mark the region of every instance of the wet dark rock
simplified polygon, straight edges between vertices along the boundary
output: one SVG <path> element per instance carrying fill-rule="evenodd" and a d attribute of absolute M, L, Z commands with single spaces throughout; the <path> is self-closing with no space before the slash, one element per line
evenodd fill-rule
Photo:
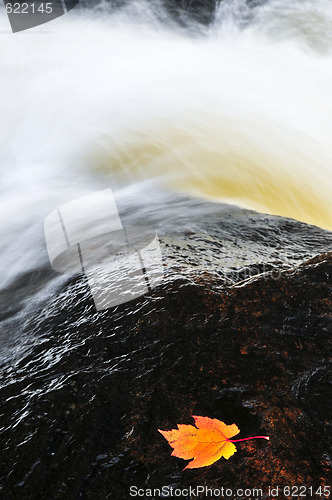
<path fill-rule="evenodd" d="M 221 0 L 146 0 L 146 5 L 158 14 L 164 11 L 174 20 L 183 25 L 185 25 L 189 22 L 194 21 L 204 25 L 208 25 L 213 21 L 217 7 Z M 131 4 L 138 3 L 137 0 L 107 0 L 111 8 L 115 10 L 125 8 Z M 83 0 L 81 4 L 89 8 L 99 5 L 93 0 Z"/>
<path fill-rule="evenodd" d="M 219 3 L 214 0 L 163 0 L 163 4 L 166 9 L 170 12 L 175 19 L 184 22 L 188 20 L 192 20 L 197 21 L 203 24 L 209 24 L 213 21 L 217 4 Z"/>
<path fill-rule="evenodd" d="M 195 239 L 189 228 L 185 237 L 162 240 L 169 256 L 183 253 L 185 240 L 195 247 L 186 250 L 191 257 L 188 275 L 168 269 L 168 280 L 150 295 L 101 313 L 96 313 L 84 277 L 73 277 L 62 286 L 58 296 L 21 322 L 21 332 L 15 343 L 22 349 L 20 355 L 3 369 L 0 388 L 1 406 L 1 499 L 130 499 L 129 487 L 160 488 L 165 485 L 182 488 L 204 484 L 212 488 L 262 488 L 266 492 L 269 486 L 303 485 L 315 488 L 326 485 L 331 471 L 331 405 L 332 253 L 321 254 L 297 266 L 284 258 L 284 265 L 270 263 L 270 268 L 263 268 L 264 258 L 252 275 L 240 269 L 237 280 L 216 272 L 203 271 L 194 261 L 209 250 L 219 263 L 221 249 L 212 230 Z M 237 424 L 241 430 L 239 437 L 261 434 L 270 436 L 270 442 L 254 441 L 239 443 L 237 452 L 228 462 L 223 459 L 207 468 L 183 471 L 186 462 L 170 456 L 171 449 L 156 429 L 170 429 L 178 423 L 191 423 L 192 414 L 204 415 Z M 299 242 L 302 237 L 308 242 L 303 252 L 332 241 L 329 233 L 292 221 L 258 215 L 246 218 L 246 245 L 250 248 L 250 235 L 256 249 L 268 247 L 270 252 L 288 238 L 288 248 L 292 247 L 287 231 Z M 244 219 L 234 217 L 234 209 L 228 220 L 224 213 L 222 231 L 231 235 L 231 224 L 239 230 Z M 179 270 L 186 268 L 185 259 L 173 267 Z M 270 273 L 271 269 L 279 269 L 277 276 Z M 242 250 L 238 238 L 235 246 Z"/>

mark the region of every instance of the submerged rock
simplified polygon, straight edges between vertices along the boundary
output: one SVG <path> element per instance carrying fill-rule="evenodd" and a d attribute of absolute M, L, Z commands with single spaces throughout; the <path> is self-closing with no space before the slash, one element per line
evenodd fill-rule
<path fill-rule="evenodd" d="M 213 20 L 215 15 L 216 9 L 221 0 L 148 0 L 144 3 L 153 10 L 157 15 L 163 13 L 169 14 L 171 19 L 180 23 L 181 24 L 187 24 L 188 22 L 195 21 L 201 24 L 206 25 L 210 24 Z M 135 3 L 140 4 L 140 2 L 136 0 L 107 0 L 107 2 L 113 10 L 125 8 L 130 5 Z M 82 4 L 90 8 L 96 6 L 96 3 L 92 0 L 85 0 Z M 161 16 L 164 20 L 165 15 Z"/>
<path fill-rule="evenodd" d="M 182 21 L 190 20 L 194 20 L 199 22 L 203 24 L 209 24 L 213 21 L 216 7 L 219 3 L 214 0 L 163 0 L 163 4 L 166 9 L 170 12 L 175 19 Z"/>
<path fill-rule="evenodd" d="M 199 209 L 202 219 L 210 220 L 210 232 L 196 238 L 182 223 L 183 238 L 160 236 L 168 259 L 167 280 L 149 295 L 101 313 L 96 312 L 84 277 L 72 277 L 62 288 L 58 296 L 21 322 L 21 335 L 15 342 L 22 350 L 17 359 L 3 368 L 0 388 L 2 435 L 1 497 L 8 499 L 82 499 L 130 498 L 130 486 L 153 489 L 168 486 L 183 488 L 205 485 L 211 488 L 262 488 L 265 495 L 270 487 L 301 486 L 317 488 L 326 485 L 331 468 L 331 387 L 330 338 L 332 330 L 332 302 L 331 287 L 332 253 L 323 253 L 298 265 L 288 256 L 280 265 L 273 256 L 283 238 L 288 241 L 288 249 L 304 240 L 303 252 L 331 244 L 331 234 L 293 221 L 253 214 L 248 218 L 234 217 L 236 208 L 224 213 L 222 224 L 212 220 L 210 209 Z M 223 459 L 206 468 L 182 471 L 187 462 L 170 456 L 171 449 L 156 429 L 171 429 L 178 423 L 192 423 L 191 415 L 196 414 L 236 423 L 241 431 L 239 438 L 258 434 L 271 436 L 269 442 L 259 440 L 239 443 L 236 454 L 227 461 Z M 236 280 L 230 268 L 217 273 L 224 241 L 217 239 L 218 232 L 231 236 L 233 232 L 238 235 L 231 248 L 261 254 L 261 263 L 248 279 L 241 263 Z M 240 246 L 240 234 L 245 240 L 245 246 Z M 261 267 L 270 261 L 270 268 Z"/>

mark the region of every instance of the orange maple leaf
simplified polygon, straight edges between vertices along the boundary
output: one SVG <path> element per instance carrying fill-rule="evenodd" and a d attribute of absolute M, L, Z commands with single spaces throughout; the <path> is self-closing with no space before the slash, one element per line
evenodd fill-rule
<path fill-rule="evenodd" d="M 228 460 L 236 451 L 236 446 L 232 443 L 253 439 L 270 439 L 265 436 L 257 436 L 235 440 L 229 439 L 241 432 L 235 424 L 227 425 L 223 422 L 217 419 L 199 416 L 193 416 L 196 426 L 190 425 L 178 424 L 176 429 L 169 431 L 158 430 L 165 438 L 173 449 L 172 455 L 186 460 L 193 459 L 184 469 L 204 467 L 210 465 L 223 457 Z"/>

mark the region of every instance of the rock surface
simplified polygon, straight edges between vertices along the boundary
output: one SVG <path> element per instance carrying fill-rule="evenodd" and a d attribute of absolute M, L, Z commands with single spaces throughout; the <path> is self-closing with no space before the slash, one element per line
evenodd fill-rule
<path fill-rule="evenodd" d="M 282 270 L 276 275 L 267 272 L 228 286 L 217 274 L 199 272 L 190 276 L 174 276 L 149 296 L 101 313 L 96 313 L 83 278 L 71 278 L 54 302 L 26 320 L 20 341 L 26 345 L 26 354 L 3 371 L 0 389 L 1 405 L 1 447 L 4 457 L 1 469 L 1 497 L 7 499 L 129 499 L 129 485 L 145 488 L 205 486 L 212 488 L 262 488 L 300 485 L 316 488 L 326 485 L 331 471 L 331 364 L 332 300 L 331 289 L 332 253 L 325 253 L 292 268 Z M 223 459 L 207 468 L 182 471 L 187 462 L 170 456 L 171 449 L 156 429 L 171 429 L 178 423 L 191 423 L 193 413 L 237 424 L 241 431 L 239 438 L 258 434 L 270 436 L 270 442 L 256 440 L 238 444 L 236 453 L 228 462 Z M 307 226 L 270 218 L 270 224 L 290 224 L 303 228 Z M 202 245 L 196 252 L 205 253 Z M 147 495 L 140 498 L 159 498 Z"/>
<path fill-rule="evenodd" d="M 209 24 L 213 20 L 217 3 L 215 0 L 163 0 L 163 3 L 166 9 L 172 14 L 175 19 L 185 21 L 189 18 L 189 19 L 197 21 L 204 24 Z"/>

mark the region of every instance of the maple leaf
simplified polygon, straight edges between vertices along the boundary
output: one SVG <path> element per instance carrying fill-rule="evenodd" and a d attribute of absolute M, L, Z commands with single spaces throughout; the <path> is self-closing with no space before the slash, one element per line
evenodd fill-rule
<path fill-rule="evenodd" d="M 210 465 L 223 457 L 228 460 L 236 451 L 236 446 L 232 443 L 253 439 L 270 439 L 265 436 L 257 436 L 235 440 L 229 439 L 241 432 L 235 424 L 227 425 L 223 422 L 217 419 L 212 419 L 208 417 L 197 416 L 193 416 L 196 427 L 192 425 L 178 424 L 178 429 L 174 429 L 169 431 L 158 430 L 165 438 L 173 449 L 171 455 L 187 460 L 194 459 L 186 465 L 185 469 L 204 467 Z"/>

